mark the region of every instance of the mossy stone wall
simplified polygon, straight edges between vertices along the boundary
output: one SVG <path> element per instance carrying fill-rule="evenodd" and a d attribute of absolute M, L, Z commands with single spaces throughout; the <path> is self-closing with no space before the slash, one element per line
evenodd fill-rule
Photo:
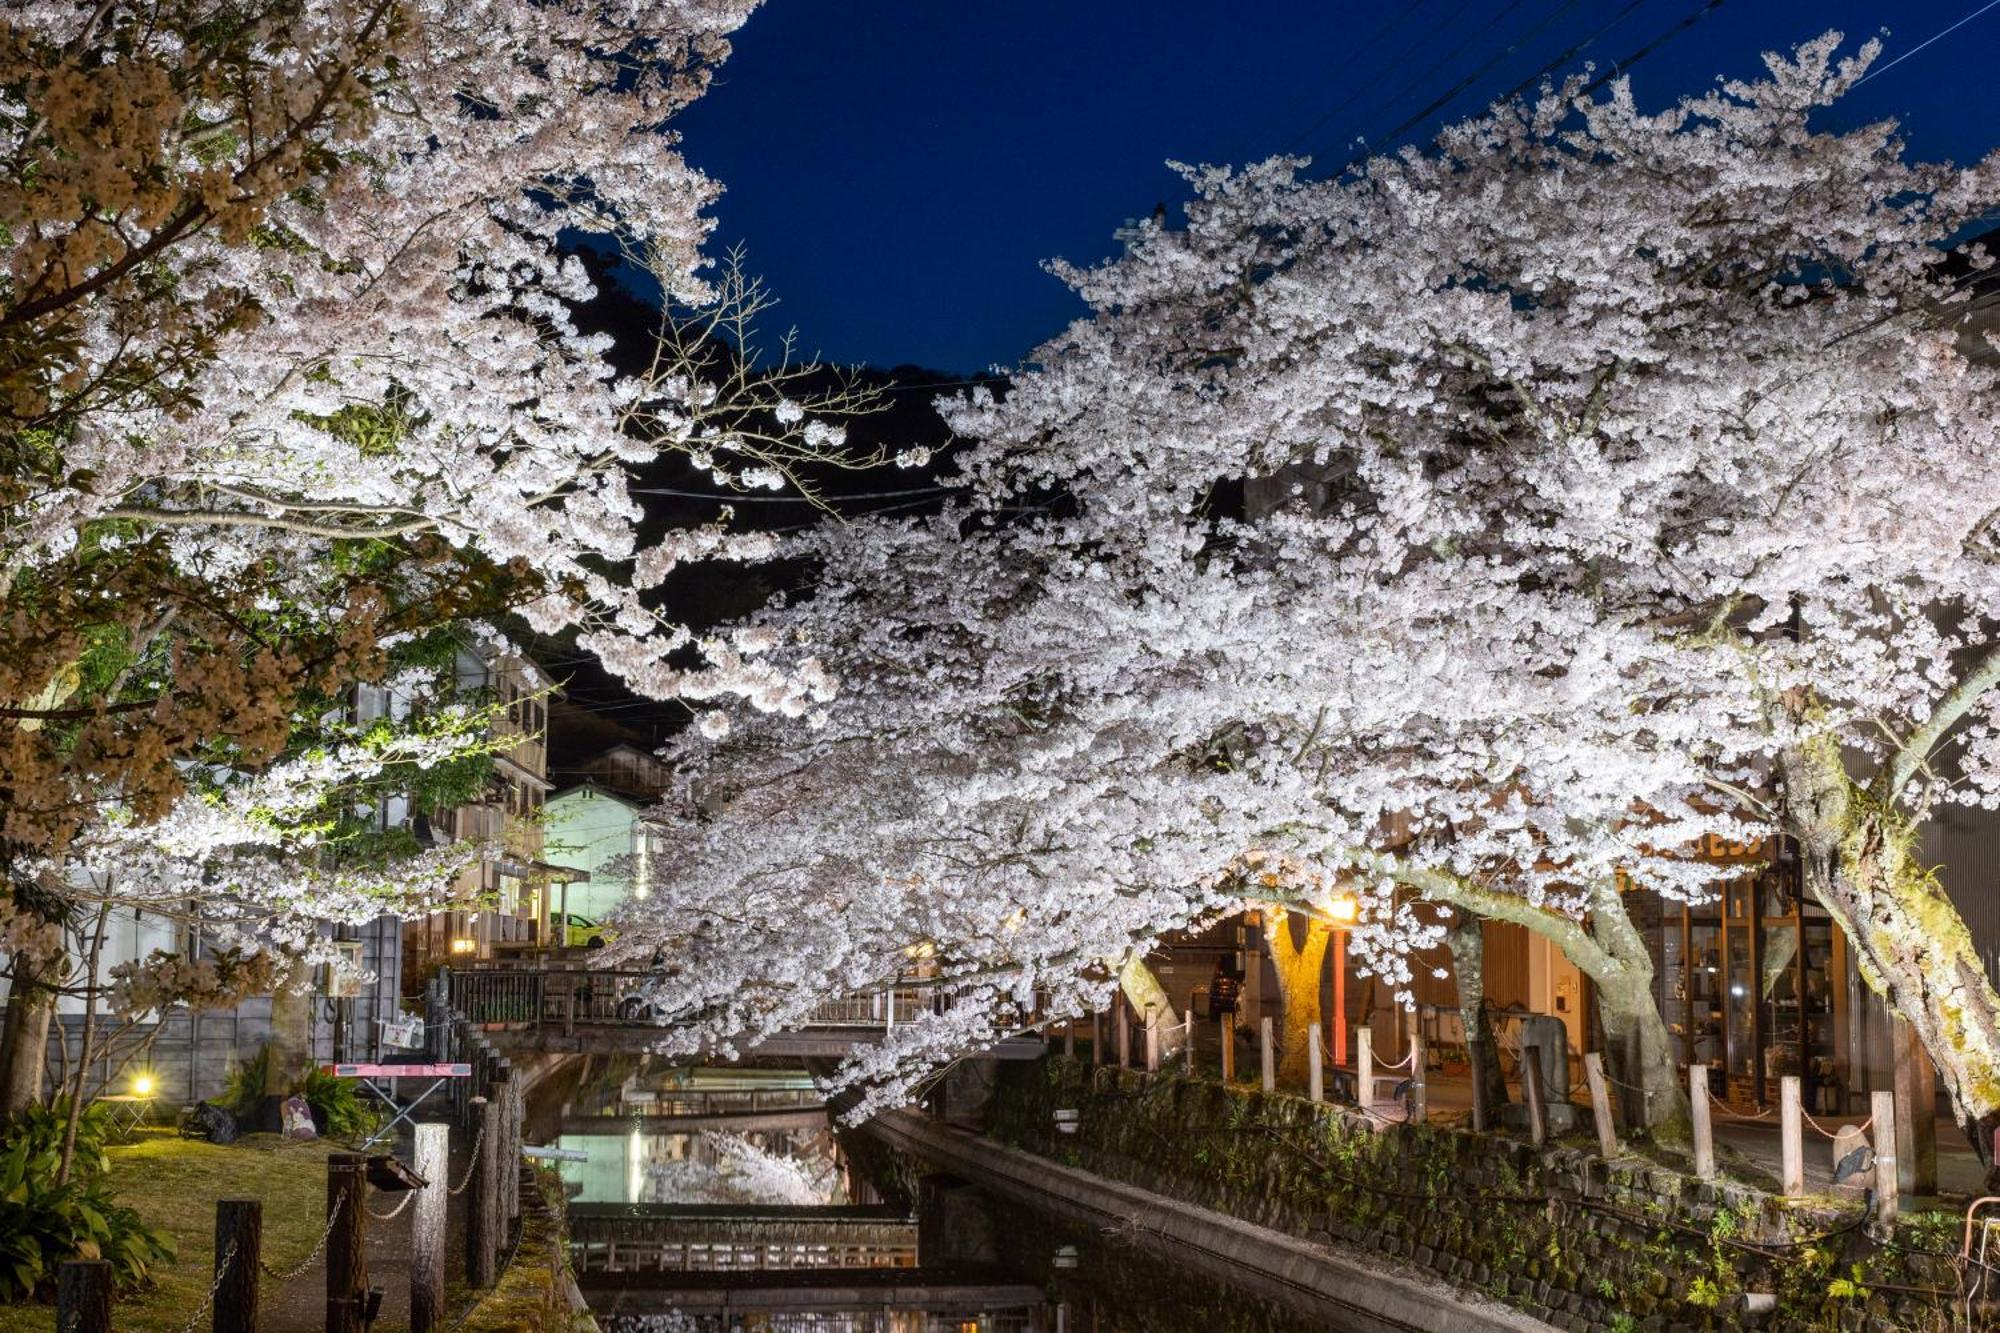
<path fill-rule="evenodd" d="M 1064 1163 L 1297 1235 L 1381 1253 L 1522 1308 L 1563 1329 L 1592 1331 L 1781 1329 L 1938 1331 L 1987 1326 L 1990 1308 L 1972 1325 L 1956 1306 L 1955 1218 L 1912 1219 L 1883 1241 L 1870 1237 L 1858 1203 L 1783 1200 L 1747 1186 L 1701 1180 L 1638 1158 L 1608 1162 L 1587 1151 L 1560 1147 L 1538 1152 L 1522 1141 L 1431 1125 L 1382 1125 L 1345 1108 L 1186 1078 L 1089 1067 L 1059 1058 L 1007 1067 L 989 1115 L 988 1132 L 1000 1140 Z M 1053 1114 L 1060 1107 L 1080 1112 L 1078 1133 L 1057 1134 Z M 1773 1312 L 1757 1312 L 1752 1292 L 1776 1296 Z"/>

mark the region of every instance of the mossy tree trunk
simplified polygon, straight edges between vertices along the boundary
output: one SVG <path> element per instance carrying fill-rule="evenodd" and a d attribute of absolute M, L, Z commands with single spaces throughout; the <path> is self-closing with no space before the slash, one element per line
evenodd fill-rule
<path fill-rule="evenodd" d="M 27 954 L 12 957 L 10 985 L 0 1037 L 0 1124 L 40 1102 L 46 1073 L 48 1035 L 55 1004 L 56 967 Z"/>
<path fill-rule="evenodd" d="M 1993 1138 L 2000 1127 L 2000 1001 L 1962 916 L 1917 855 L 1918 827 L 1891 800 L 1907 775 L 1892 763 L 1871 790 L 1852 781 L 1835 744 L 1826 741 L 1787 753 L 1783 769 L 1783 824 L 1799 847 L 1806 889 L 1823 905 L 1845 933 L 1863 978 L 1912 1028 L 1926 1048 L 1951 1097 L 1956 1120 L 1987 1170 L 1990 1184 L 2000 1188 Z"/>
<path fill-rule="evenodd" d="M 1591 887 L 1588 923 L 1542 908 L 1524 898 L 1438 870 L 1411 865 L 1394 855 L 1354 852 L 1349 857 L 1357 864 L 1403 883 L 1426 898 L 1464 912 L 1524 926 L 1550 940 L 1597 986 L 1601 1013 L 1607 1030 L 1621 1034 L 1608 1072 L 1623 1085 L 1618 1094 L 1631 1109 L 1627 1117 L 1638 1126 L 1673 1137 L 1686 1135 L 1687 1103 L 1668 1032 L 1653 996 L 1655 973 L 1649 948 L 1627 913 L 1616 885 L 1608 880 Z"/>
<path fill-rule="evenodd" d="M 1453 960 L 1458 1007 L 1472 1065 L 1471 1077 L 1483 1085 L 1485 1106 L 1497 1108 L 1510 1100 L 1492 1022 L 1490 1001 L 1484 992 L 1483 972 L 1484 918 L 1462 910 L 1445 938 Z"/>
<path fill-rule="evenodd" d="M 1173 1012 L 1171 997 L 1136 949 L 1128 953 L 1119 970 L 1118 979 L 1121 992 L 1140 1018 L 1142 1025 L 1149 1020 L 1158 1025 L 1161 1058 L 1164 1062 L 1182 1051 L 1190 1034 L 1180 1025 L 1180 1018 Z"/>
<path fill-rule="evenodd" d="M 1296 1089 L 1303 1089 L 1309 1080 L 1309 1044 L 1314 1034 L 1323 1028 L 1324 1018 L 1320 1000 L 1320 982 L 1333 930 L 1325 920 L 1274 907 L 1263 912 L 1265 928 L 1278 980 L 1281 1009 L 1278 1027 L 1277 1075 L 1281 1085 Z"/>

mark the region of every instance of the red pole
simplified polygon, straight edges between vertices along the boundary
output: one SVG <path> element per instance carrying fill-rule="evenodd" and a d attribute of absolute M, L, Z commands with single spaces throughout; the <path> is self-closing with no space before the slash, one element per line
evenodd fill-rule
<path fill-rule="evenodd" d="M 1348 1031 L 1345 989 L 1347 931 L 1336 926 L 1334 933 L 1336 961 L 1334 983 L 1334 1027 L 1332 1047 L 1334 1065 L 1343 1066 L 1347 1063 Z"/>

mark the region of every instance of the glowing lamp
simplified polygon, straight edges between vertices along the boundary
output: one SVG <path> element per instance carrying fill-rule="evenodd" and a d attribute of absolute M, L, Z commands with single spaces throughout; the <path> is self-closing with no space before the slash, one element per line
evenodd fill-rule
<path fill-rule="evenodd" d="M 453 938 L 450 943 L 450 952 L 454 954 L 470 954 L 476 950 L 476 941 L 471 938 Z"/>
<path fill-rule="evenodd" d="M 150 1074 L 140 1074 L 135 1077 L 133 1085 L 135 1094 L 142 1097 L 150 1096 L 154 1089 L 154 1080 Z"/>
<path fill-rule="evenodd" d="M 1332 899 L 1328 905 L 1328 915 L 1336 924 L 1347 925 L 1354 923 L 1358 918 L 1360 911 L 1360 904 L 1357 898 L 1351 895 L 1342 895 Z"/>

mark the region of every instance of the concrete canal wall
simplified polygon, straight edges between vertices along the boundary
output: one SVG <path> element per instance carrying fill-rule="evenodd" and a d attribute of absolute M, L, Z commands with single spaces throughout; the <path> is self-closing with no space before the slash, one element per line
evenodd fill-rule
<path fill-rule="evenodd" d="M 1052 1161 L 934 1121 L 916 1112 L 899 1110 L 872 1120 L 866 1131 L 896 1152 L 1008 1198 L 1092 1224 L 1136 1231 L 1172 1250 L 1174 1257 L 1242 1289 L 1308 1313 L 1339 1321 L 1335 1326 L 1356 1333 L 1534 1333 L 1550 1325 L 1482 1298 L 1467 1299 L 1427 1274 L 1389 1270 L 1373 1259 L 1354 1256 L 1219 1212 Z"/>
<path fill-rule="evenodd" d="M 1891 1236 L 1868 1235 L 1860 1201 L 1779 1198 L 1742 1185 L 1703 1181 L 1635 1156 L 1609 1162 L 1583 1149 L 1558 1146 L 1539 1152 L 1516 1140 L 1432 1125 L 1384 1125 L 1344 1108 L 1205 1082 L 1083 1066 L 1058 1058 L 1002 1071 L 982 1139 L 937 1129 L 908 1113 L 886 1119 L 878 1133 L 995 1189 L 1074 1197 L 1106 1217 L 1131 1217 L 1195 1249 L 1371 1310 L 1390 1328 L 1488 1328 L 1494 1300 L 1570 1333 L 1628 1333 L 1737 1328 L 1943 1331 L 1997 1326 L 1993 1307 L 1968 1312 L 1958 1298 L 1958 1214 L 1906 1216 Z M 1077 1111 L 1075 1134 L 1056 1131 L 1057 1109 Z M 1417 1309 L 1420 1290 L 1432 1304 L 1455 1302 L 1446 1314 Z"/>

